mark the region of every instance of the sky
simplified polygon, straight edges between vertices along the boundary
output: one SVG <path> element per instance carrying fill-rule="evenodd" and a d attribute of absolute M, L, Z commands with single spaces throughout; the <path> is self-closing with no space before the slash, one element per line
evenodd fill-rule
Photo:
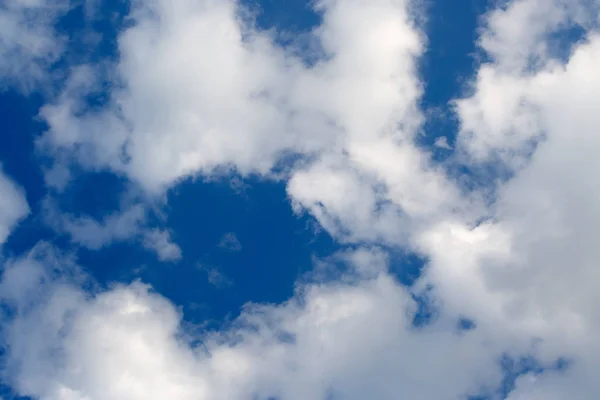
<path fill-rule="evenodd" d="M 596 228 L 600 222 L 600 157 L 600 73 L 600 2 L 596 0 L 146 0 L 0 0 L 0 400 L 397 400 L 596 400 L 600 385 L 595 373 L 600 367 L 599 247 Z"/>

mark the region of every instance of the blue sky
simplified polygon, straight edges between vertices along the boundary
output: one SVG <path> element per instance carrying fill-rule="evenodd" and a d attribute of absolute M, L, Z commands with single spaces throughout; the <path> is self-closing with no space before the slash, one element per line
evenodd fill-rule
<path fill-rule="evenodd" d="M 593 174 L 597 167 L 600 80 L 596 71 L 600 58 L 598 1 L 525 0 L 493 1 L 325 0 L 311 4 L 304 1 L 156 0 L 145 2 L 78 0 L 7 0 L 0 4 L 0 165 L 1 327 L 0 400 L 241 399 L 594 399 L 600 388 L 592 375 L 599 363 L 597 304 L 598 254 L 594 230 L 600 214 Z"/>

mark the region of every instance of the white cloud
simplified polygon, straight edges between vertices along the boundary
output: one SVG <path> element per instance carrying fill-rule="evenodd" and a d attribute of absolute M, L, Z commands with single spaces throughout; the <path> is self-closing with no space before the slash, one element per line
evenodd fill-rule
<path fill-rule="evenodd" d="M 0 164 L 0 245 L 4 243 L 8 236 L 19 220 L 25 217 L 30 212 L 27 201 L 21 188 L 16 185 L 10 178 L 6 176 L 2 170 Z"/>
<path fill-rule="evenodd" d="M 282 51 L 273 47 L 266 36 L 240 26 L 235 5 L 228 1 L 218 3 L 182 1 L 175 7 L 169 2 L 136 3 L 132 15 L 137 23 L 119 37 L 121 56 L 118 71 L 127 87 L 114 91 L 112 107 L 98 114 L 90 113 L 75 119 L 78 96 L 89 89 L 88 79 L 84 79 L 85 85 L 73 83 L 55 105 L 46 107 L 42 113 L 53 128 L 46 137 L 48 145 L 57 147 L 84 146 L 77 155 L 83 164 L 106 166 L 126 173 L 149 191 L 161 190 L 181 178 L 231 163 L 243 173 L 268 171 L 281 151 L 291 148 L 295 144 L 294 133 L 286 133 L 286 115 L 277 109 L 287 85 L 281 86 L 280 75 L 298 63 L 287 66 Z M 96 71 L 87 69 L 87 75 Z"/>
<path fill-rule="evenodd" d="M 494 68 L 508 72 L 524 73 L 542 68 L 549 61 L 558 56 L 560 45 L 556 40 L 552 40 L 551 34 L 579 25 L 586 29 L 593 27 L 598 23 L 597 13 L 599 9 L 596 1 L 577 0 L 569 1 L 563 0 L 514 0 L 488 14 L 486 20 L 486 25 L 478 42 L 492 60 Z"/>
<path fill-rule="evenodd" d="M 146 221 L 146 212 L 145 207 L 139 204 L 133 205 L 120 211 L 114 212 L 106 216 L 100 221 L 87 216 L 76 216 L 66 213 L 61 212 L 51 201 L 46 201 L 45 208 L 45 216 L 48 222 L 56 231 L 68 234 L 71 238 L 73 242 L 91 249 L 97 250 L 115 241 L 124 241 L 133 239 L 139 235 Z M 158 246 L 159 238 L 148 238 L 153 245 L 149 247 Z M 148 235 L 152 236 L 152 232 L 148 232 Z"/>
<path fill-rule="evenodd" d="M 484 344 L 476 334 L 459 335 L 439 325 L 418 332 L 412 328 L 411 319 L 416 306 L 409 294 L 388 275 L 379 252 L 361 251 L 344 255 L 348 262 L 358 264 L 352 278 L 346 283 L 301 285 L 295 297 L 280 306 L 250 306 L 229 331 L 208 333 L 201 338 L 202 345 L 194 348 L 180 326 L 181 316 L 173 304 L 138 283 L 91 294 L 83 292 L 70 276 L 82 278 L 68 261 L 63 262 L 69 273 L 59 273 L 61 261 L 44 259 L 35 253 L 9 263 L 0 286 L 0 296 L 14 307 L 15 318 L 2 326 L 9 347 L 6 372 L 10 383 L 22 393 L 41 399 L 92 399 L 96 400 L 141 399 L 240 399 L 275 396 L 291 400 L 326 398 L 328 394 L 346 399 L 363 399 L 370 396 L 380 399 L 397 399 L 399 392 L 411 398 L 434 399 L 454 399 L 477 390 L 479 384 L 496 385 L 501 377 L 493 361 L 497 355 L 490 344 Z M 22 290 L 34 286 L 34 291 Z"/>
<path fill-rule="evenodd" d="M 213 285 L 217 288 L 222 288 L 227 287 L 232 285 L 233 283 L 220 269 L 214 266 L 205 264 L 199 264 L 198 269 L 206 273 L 207 279 L 209 283 Z"/>
<path fill-rule="evenodd" d="M 439 148 L 448 150 L 452 150 L 452 146 L 449 144 L 448 139 L 446 136 L 442 136 L 435 139 L 434 146 L 435 146 Z"/>
<path fill-rule="evenodd" d="M 367 3 L 361 1 L 321 2 L 325 23 L 313 33 L 324 49 L 324 58 L 311 68 L 272 43 L 268 33 L 258 32 L 240 21 L 238 8 L 231 2 L 179 2 L 177 8 L 161 1 L 134 7 L 134 26 L 120 35 L 119 42 L 121 56 L 117 70 L 126 87 L 112 92 L 112 106 L 100 112 L 83 112 L 79 97 L 94 87 L 94 69 L 78 68 L 62 97 L 41 111 L 51 127 L 41 144 L 48 149 L 70 149 L 79 162 L 91 168 L 108 166 L 127 175 L 151 192 L 161 191 L 186 176 L 211 173 L 216 168 L 233 167 L 243 174 L 255 172 L 267 174 L 285 152 L 309 155 L 327 154 L 336 157 L 366 142 L 385 140 L 392 146 L 391 139 L 401 141 L 411 137 L 421 118 L 414 107 L 421 87 L 413 71 L 415 57 L 421 53 L 421 41 L 402 2 L 381 0 Z"/>
<path fill-rule="evenodd" d="M 535 142 L 544 138 L 546 127 L 545 110 L 540 110 L 538 102 L 551 100 L 541 98 L 543 89 L 550 84 L 549 80 L 564 67 L 556 48 L 562 45 L 551 37 L 574 26 L 593 34 L 593 27 L 598 24 L 598 2 L 550 0 L 537 1 L 529 0 L 512 1 L 507 8 L 490 13 L 487 18 L 487 28 L 481 33 L 480 46 L 492 58 L 493 62 L 481 64 L 474 86 L 474 95 L 456 102 L 461 119 L 461 132 L 459 142 L 463 149 L 477 161 L 498 155 L 511 164 L 518 166 L 528 157 Z M 557 35 L 563 38 L 569 34 Z M 563 42 L 562 47 L 568 47 Z"/>
<path fill-rule="evenodd" d="M 149 229 L 144 235 L 143 243 L 145 247 L 156 252 L 160 261 L 176 261 L 181 259 L 182 255 L 180 247 L 172 241 L 171 233 L 168 231 L 157 229 Z"/>

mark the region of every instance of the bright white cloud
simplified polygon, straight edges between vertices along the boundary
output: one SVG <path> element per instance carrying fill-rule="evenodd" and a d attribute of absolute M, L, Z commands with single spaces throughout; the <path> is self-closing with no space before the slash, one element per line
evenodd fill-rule
<path fill-rule="evenodd" d="M 539 97 L 551 93 L 543 93 L 553 75 L 558 74 L 564 64 L 560 58 L 560 48 L 568 47 L 570 29 L 577 28 L 582 29 L 593 36 L 594 28 L 598 24 L 599 6 L 596 1 L 576 1 L 548 0 L 540 1 L 521 0 L 512 2 L 509 6 L 491 13 L 487 18 L 487 28 L 481 33 L 480 46 L 494 61 L 480 66 L 474 86 L 474 96 L 456 102 L 461 119 L 462 130 L 459 139 L 460 145 L 476 160 L 489 159 L 498 156 L 512 164 L 520 165 L 529 155 L 535 143 L 545 135 L 548 121 L 539 103 L 552 100 Z"/>
<path fill-rule="evenodd" d="M 125 87 L 113 90 L 111 105 L 100 111 L 86 111 L 81 98 L 95 88 L 97 71 L 92 67 L 75 68 L 69 83 L 55 103 L 45 106 L 41 113 L 51 128 L 38 144 L 47 151 L 70 155 L 83 166 L 93 169 L 109 167 L 128 176 L 149 193 L 159 194 L 187 176 L 217 174 L 232 167 L 243 175 L 258 173 L 268 176 L 287 153 L 301 154 L 301 166 L 290 171 L 289 193 L 298 211 L 309 210 L 334 234 L 344 240 L 366 240 L 405 244 L 408 233 L 440 214 L 459 207 L 457 193 L 442 171 L 431 165 L 428 154 L 412 143 L 422 120 L 417 104 L 422 88 L 416 73 L 416 59 L 423 53 L 423 40 L 405 1 L 321 1 L 317 6 L 323 13 L 323 22 L 311 35 L 320 45 L 321 57 L 314 65 L 306 66 L 302 60 L 273 43 L 269 33 L 257 31 L 241 17 L 240 7 L 231 2 L 179 2 L 177 7 L 161 2 L 137 4 L 132 13 L 135 24 L 119 36 L 120 59 L 116 69 Z"/>
<path fill-rule="evenodd" d="M 480 67 L 472 96 L 457 103 L 462 126 L 458 141 L 461 151 L 475 163 L 499 159 L 517 175 L 497 187 L 497 198 L 488 211 L 489 220 L 475 228 L 457 220 L 441 221 L 420 237 L 423 248 L 432 258 L 425 282 L 434 283 L 447 309 L 466 313 L 478 321 L 478 327 L 489 326 L 507 333 L 507 346 L 520 349 L 530 340 L 540 340 L 536 347 L 537 357 L 548 362 L 561 356 L 573 361 L 566 373 L 549 373 L 537 378 L 522 377 L 510 399 L 594 399 L 600 388 L 588 372 L 595 369 L 600 356 L 596 342 L 600 327 L 594 304 L 599 301 L 596 283 L 600 277 L 597 272 L 599 253 L 594 239 L 596 226 L 600 220 L 600 207 L 595 200 L 600 195 L 594 174 L 600 167 L 597 155 L 600 145 L 597 127 L 600 122 L 595 106 L 600 100 L 600 79 L 596 71 L 600 61 L 600 37 L 594 27 L 589 29 L 589 21 L 598 21 L 598 4 L 591 1 L 586 13 L 582 13 L 583 2 L 516 1 L 506 9 L 491 14 L 480 45 L 493 56 L 493 61 Z M 583 40 L 575 46 L 565 63 L 551 54 L 552 33 L 574 22 L 588 30 Z M 536 66 L 526 65 L 526 60 L 536 60 Z"/>
<path fill-rule="evenodd" d="M 196 267 L 205 273 L 207 278 L 208 282 L 217 288 L 222 288 L 227 287 L 232 285 L 233 283 L 220 269 L 214 266 L 205 264 L 200 264 Z"/>
<path fill-rule="evenodd" d="M 161 190 L 184 177 L 230 164 L 245 173 L 268 171 L 281 152 L 295 145 L 294 133 L 288 133 L 286 113 L 277 109 L 287 85 L 280 85 L 282 72 L 293 69 L 295 62 L 288 66 L 282 51 L 272 46 L 266 34 L 257 33 L 239 24 L 236 7 L 232 2 L 204 2 L 182 1 L 176 6 L 169 2 L 136 3 L 132 14 L 136 24 L 119 37 L 121 57 L 117 70 L 126 84 L 124 90 L 114 91 L 112 107 L 98 114 L 85 114 L 83 118 L 77 118 L 72 114 L 78 110 L 78 96 L 92 88 L 94 69 L 79 69 L 75 78 L 58 102 L 41 111 L 52 127 L 45 140 L 50 147 L 84 146 L 77 156 L 80 162 L 89 166 L 108 166 L 118 171 L 123 171 L 149 191 Z M 85 79 L 77 78 L 85 73 Z"/>
<path fill-rule="evenodd" d="M 268 173 L 285 152 L 315 155 L 332 152 L 337 156 L 363 141 L 410 138 L 421 118 L 414 105 L 421 89 L 413 71 L 415 58 L 422 50 L 421 41 L 402 2 L 381 0 L 367 3 L 361 1 L 321 2 L 325 22 L 313 35 L 323 46 L 324 58 L 311 68 L 273 43 L 267 32 L 258 32 L 239 20 L 239 9 L 231 2 L 179 2 L 177 7 L 161 2 L 137 4 L 132 14 L 136 23 L 118 38 L 121 55 L 117 70 L 126 88 L 113 91 L 113 105 L 98 113 L 81 111 L 80 96 L 94 88 L 94 68 L 78 68 L 61 98 L 41 112 L 52 127 L 41 144 L 51 148 L 71 149 L 81 163 L 90 167 L 108 166 L 125 173 L 149 191 L 162 190 L 184 177 L 200 173 L 210 174 L 215 168 L 234 167 L 244 175 L 251 172 Z"/>
<path fill-rule="evenodd" d="M 412 398 L 435 399 L 454 399 L 478 389 L 478 385 L 496 385 L 501 376 L 493 361 L 496 353 L 475 334 L 462 335 L 434 326 L 423 331 L 414 330 L 410 322 L 416 305 L 407 292 L 388 275 L 380 253 L 365 249 L 340 256 L 356 266 L 347 283 L 307 284 L 299 287 L 296 296 L 280 306 L 249 306 L 231 330 L 203 335 L 201 346 L 194 347 L 181 329 L 181 313 L 168 301 L 138 283 L 92 294 L 83 292 L 74 281 L 84 279 L 68 260 L 62 261 L 44 245 L 31 254 L 8 264 L 0 289 L 0 296 L 14 307 L 16 318 L 2 327 L 10 348 L 6 372 L 11 382 L 19 391 L 40 399 L 78 399 L 111 400 L 162 399 L 174 397 L 185 400 L 266 398 L 272 396 L 293 400 L 326 398 L 363 399 L 367 396 L 383 399 L 397 399 L 400 392 Z"/>
<path fill-rule="evenodd" d="M 448 139 L 446 136 L 442 136 L 435 139 L 434 146 L 439 147 L 437 148 L 448 150 L 452 150 L 452 146 L 449 144 Z"/>

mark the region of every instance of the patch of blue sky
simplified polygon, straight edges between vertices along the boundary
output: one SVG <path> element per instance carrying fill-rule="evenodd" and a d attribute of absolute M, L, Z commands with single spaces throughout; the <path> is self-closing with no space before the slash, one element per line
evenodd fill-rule
<path fill-rule="evenodd" d="M 158 291 L 180 304 L 185 304 L 191 313 L 199 309 L 217 319 L 237 314 L 241 306 L 247 302 L 279 303 L 286 300 L 293 294 L 294 282 L 312 267 L 312 256 L 324 256 L 339 248 L 324 231 L 314 231 L 312 218 L 308 215 L 298 216 L 293 214 L 283 183 L 258 180 L 247 180 L 242 191 L 233 190 L 228 179 L 208 182 L 189 179 L 169 193 L 169 207 L 167 224 L 174 232 L 176 240 L 185 256 L 178 265 L 169 268 L 177 268 L 177 274 L 171 274 L 163 269 L 148 269 L 146 278 L 150 279 Z M 239 251 L 225 251 L 220 245 L 223 236 L 232 232 L 240 243 Z M 206 268 L 216 269 L 231 285 L 216 285 L 206 279 Z"/>
<path fill-rule="evenodd" d="M 322 18 L 321 14 L 316 10 L 315 6 L 317 2 L 309 0 L 290 0 L 286 1 L 268 0 L 242 0 L 241 4 L 256 12 L 255 20 L 258 27 L 265 30 L 274 30 L 281 34 L 287 33 L 295 35 L 308 32 L 320 25 Z"/>
<path fill-rule="evenodd" d="M 322 23 L 322 16 L 316 6 L 318 2 L 313 0 L 290 0 L 286 1 L 270 0 L 242 0 L 240 3 L 253 14 L 255 24 L 259 29 L 271 32 L 276 43 L 300 57 L 307 65 L 311 65 L 323 57 L 318 45 L 311 38 L 310 32 Z"/>
<path fill-rule="evenodd" d="M 424 85 L 424 91 L 420 105 L 426 117 L 419 143 L 432 150 L 434 160 L 442 162 L 452 155 L 459 123 L 451 102 L 454 99 L 464 94 L 473 78 L 478 65 L 476 39 L 481 16 L 487 11 L 492 2 L 488 0 L 461 0 L 457 2 L 439 1 L 430 1 L 426 7 L 426 23 L 424 29 L 427 39 L 427 47 L 424 56 L 420 59 L 419 68 L 420 76 Z M 445 136 L 448 147 L 436 145 L 436 141 Z"/>

